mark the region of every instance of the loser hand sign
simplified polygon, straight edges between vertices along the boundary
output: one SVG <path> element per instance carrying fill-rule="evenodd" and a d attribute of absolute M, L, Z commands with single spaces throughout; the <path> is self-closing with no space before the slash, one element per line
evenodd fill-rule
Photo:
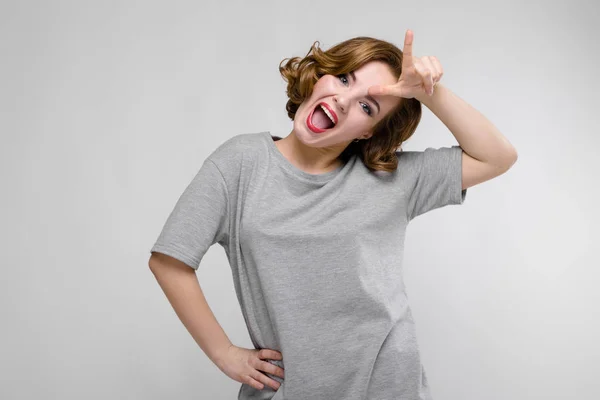
<path fill-rule="evenodd" d="M 397 83 L 386 86 L 371 86 L 368 91 L 370 95 L 392 95 L 404 98 L 423 98 L 426 94 L 433 95 L 434 87 L 441 78 L 443 74 L 443 68 L 435 56 L 427 56 L 419 58 L 413 56 L 413 31 L 407 30 L 405 37 L 402 64 L 402 71 Z"/>

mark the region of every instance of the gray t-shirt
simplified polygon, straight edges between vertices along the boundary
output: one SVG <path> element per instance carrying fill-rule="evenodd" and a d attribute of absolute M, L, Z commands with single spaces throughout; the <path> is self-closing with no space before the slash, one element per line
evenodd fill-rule
<path fill-rule="evenodd" d="M 266 360 L 285 369 L 285 379 L 266 373 L 282 384 L 277 391 L 267 386 L 260 390 L 241 384 L 238 399 L 306 400 L 327 399 L 386 399 L 401 400 L 432 399 L 422 362 L 403 280 L 403 260 L 405 233 L 408 222 L 416 216 L 446 205 L 463 203 L 467 190 L 461 190 L 462 166 L 462 148 L 456 146 L 420 151 L 397 151 L 398 167 L 393 173 L 371 172 L 356 155 L 335 170 L 315 175 L 301 170 L 288 161 L 275 145 L 270 132 L 240 134 L 227 140 L 204 161 L 199 171 L 180 197 L 151 250 L 169 255 L 196 269 L 210 246 L 218 242 L 225 250 L 232 272 L 236 294 L 254 347 L 281 351 L 284 360 Z"/>

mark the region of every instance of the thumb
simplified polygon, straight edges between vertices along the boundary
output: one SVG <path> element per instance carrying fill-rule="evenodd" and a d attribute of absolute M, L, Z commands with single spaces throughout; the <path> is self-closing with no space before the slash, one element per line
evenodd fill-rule
<path fill-rule="evenodd" d="M 368 92 L 369 95 L 394 95 L 397 90 L 394 86 L 386 86 L 377 85 L 369 87 Z"/>

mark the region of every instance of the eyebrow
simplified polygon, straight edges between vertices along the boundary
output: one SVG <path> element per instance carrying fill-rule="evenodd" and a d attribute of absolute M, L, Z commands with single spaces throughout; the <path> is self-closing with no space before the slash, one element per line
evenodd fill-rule
<path fill-rule="evenodd" d="M 376 105 L 379 114 L 380 110 L 380 106 L 379 104 L 372 96 L 367 94 L 365 97 L 369 100 Z M 351 76 L 354 82 L 356 82 L 357 81 L 355 76 L 354 71 L 350 71 L 349 73 Z"/>

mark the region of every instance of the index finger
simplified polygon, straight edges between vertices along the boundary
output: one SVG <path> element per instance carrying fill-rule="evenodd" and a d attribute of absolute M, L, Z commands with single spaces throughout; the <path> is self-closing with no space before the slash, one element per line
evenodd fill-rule
<path fill-rule="evenodd" d="M 412 48 L 413 40 L 414 36 L 412 31 L 411 30 L 407 30 L 405 37 L 403 52 L 403 64 L 410 65 L 412 65 L 413 60 L 412 59 Z"/>

